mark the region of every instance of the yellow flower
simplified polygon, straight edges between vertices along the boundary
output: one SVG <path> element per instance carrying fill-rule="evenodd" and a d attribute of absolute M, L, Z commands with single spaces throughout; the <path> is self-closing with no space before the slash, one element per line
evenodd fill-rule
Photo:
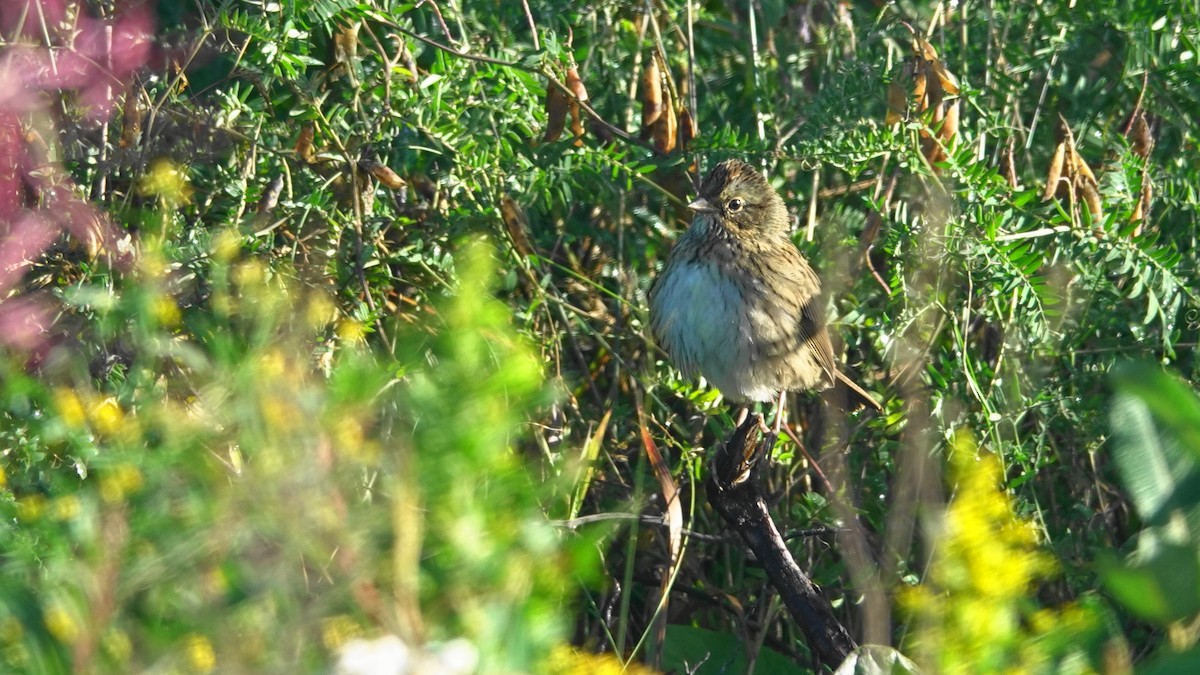
<path fill-rule="evenodd" d="M 142 486 L 142 476 L 139 470 L 135 466 L 128 464 L 123 464 L 112 469 L 100 477 L 100 493 L 103 500 L 110 503 L 114 503 L 122 501 L 130 494 L 137 491 Z"/>
<path fill-rule="evenodd" d="M 322 640 L 325 647 L 331 651 L 335 651 L 350 640 L 362 636 L 362 627 L 351 617 L 343 614 L 325 619 L 322 625 Z"/>
<path fill-rule="evenodd" d="M 17 642 L 23 637 L 24 633 L 23 627 L 20 621 L 11 615 L 6 614 L 0 620 L 0 644 L 7 645 L 11 645 Z"/>
<path fill-rule="evenodd" d="M 305 317 L 308 324 L 314 328 L 319 328 L 323 327 L 336 319 L 336 307 L 332 301 L 323 294 L 317 294 L 311 295 L 305 309 Z"/>
<path fill-rule="evenodd" d="M 1033 524 L 1019 519 L 1003 486 L 1003 469 L 997 457 L 981 452 L 970 434 L 960 431 L 950 445 L 950 475 L 956 487 L 954 496 L 941 519 L 934 556 L 926 583 L 898 594 L 898 604 L 918 619 L 911 641 L 931 670 L 945 672 L 1033 672 L 1051 656 L 1052 642 L 1038 643 L 1038 638 L 1073 621 L 1072 614 L 1051 610 L 1029 611 L 1029 597 L 1036 582 L 1054 571 L 1053 560 L 1038 548 L 1038 536 Z"/>
<path fill-rule="evenodd" d="M 124 663 L 128 661 L 132 653 L 132 644 L 130 638 L 125 632 L 115 628 L 110 628 L 105 633 L 102 639 L 102 647 L 105 653 L 109 655 L 113 660 L 119 663 Z"/>
<path fill-rule="evenodd" d="M 260 286 L 266 278 L 266 271 L 263 265 L 256 261 L 251 260 L 240 264 L 235 268 L 233 276 L 235 283 L 244 290 L 254 287 Z"/>
<path fill-rule="evenodd" d="M 562 645 L 553 649 L 540 668 L 540 672 L 546 675 L 654 675 L 658 672 L 644 665 L 633 663 L 626 665 L 618 658 L 611 654 L 594 654 L 578 650 L 570 646 Z"/>
<path fill-rule="evenodd" d="M 345 319 L 339 322 L 337 330 L 338 337 L 345 342 L 355 343 L 363 341 L 365 337 L 365 331 L 362 323 L 351 319 Z"/>
<path fill-rule="evenodd" d="M 204 636 L 197 634 L 191 634 L 185 640 L 184 651 L 187 664 L 193 672 L 202 673 L 212 672 L 216 665 L 216 656 L 211 642 Z"/>
<path fill-rule="evenodd" d="M 154 196 L 158 197 L 163 204 L 172 209 L 187 203 L 191 198 L 194 191 L 187 178 L 177 165 L 168 160 L 160 159 L 151 164 L 148 172 L 142 179 L 140 188 L 143 194 Z"/>
<path fill-rule="evenodd" d="M 176 326 L 181 322 L 182 316 L 180 309 L 173 299 L 164 295 L 156 298 L 153 304 L 153 315 L 160 325 L 168 327 L 172 327 Z"/>
<path fill-rule="evenodd" d="M 78 637 L 80 630 L 79 624 L 65 606 L 61 603 L 53 603 L 45 610 L 44 617 L 45 626 L 52 636 L 64 644 L 70 644 Z"/>
<path fill-rule="evenodd" d="M 115 398 L 109 397 L 91 404 L 88 416 L 93 426 L 100 434 L 108 436 L 116 435 L 123 428 L 124 414 Z"/>
<path fill-rule="evenodd" d="M 68 495 L 55 499 L 51 504 L 51 517 L 56 520 L 61 521 L 69 520 L 78 515 L 81 509 L 78 497 L 74 495 Z"/>
<path fill-rule="evenodd" d="M 69 388 L 62 387 L 55 390 L 53 397 L 54 405 L 60 419 L 69 427 L 77 428 L 82 426 L 87 418 L 86 410 L 80 398 L 75 391 Z"/>
<path fill-rule="evenodd" d="M 236 230 L 227 229 L 220 232 L 212 238 L 211 249 L 211 257 L 218 262 L 227 263 L 233 260 L 241 250 L 241 244 L 242 240 L 241 235 L 236 232 Z"/>
<path fill-rule="evenodd" d="M 17 515 L 20 520 L 27 521 L 35 521 L 39 519 L 43 513 L 46 503 L 45 497 L 39 494 L 33 494 L 18 499 L 16 503 Z"/>

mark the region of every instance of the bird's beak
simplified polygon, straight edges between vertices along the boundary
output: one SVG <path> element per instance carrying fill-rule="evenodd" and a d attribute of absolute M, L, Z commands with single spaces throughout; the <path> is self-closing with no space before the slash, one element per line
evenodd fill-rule
<path fill-rule="evenodd" d="M 694 211 L 702 213 L 707 212 L 713 212 L 716 210 L 709 201 L 703 198 L 697 198 L 697 199 L 688 204 L 688 208 Z"/>

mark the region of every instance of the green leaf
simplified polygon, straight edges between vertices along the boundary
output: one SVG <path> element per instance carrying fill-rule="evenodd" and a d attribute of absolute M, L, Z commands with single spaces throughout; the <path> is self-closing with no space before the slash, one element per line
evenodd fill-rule
<path fill-rule="evenodd" d="M 1170 654 L 1154 661 L 1148 665 L 1137 668 L 1140 675 L 1192 675 L 1200 671 L 1200 649 L 1194 649 L 1187 652 L 1176 654 Z"/>
<path fill-rule="evenodd" d="M 1142 362 L 1133 362 L 1119 365 L 1113 372 L 1114 382 L 1118 390 L 1137 397 L 1147 406 L 1156 421 L 1166 430 L 1178 438 L 1181 448 L 1195 459 L 1200 459 L 1200 401 L 1193 389 L 1175 376 L 1169 375 L 1157 366 Z"/>
<path fill-rule="evenodd" d="M 1142 560 L 1125 565 L 1111 558 L 1101 558 L 1100 569 L 1104 584 L 1110 593 L 1128 609 L 1140 618 L 1163 625 L 1200 614 L 1200 563 L 1194 543 L 1176 544 L 1159 542 Z"/>
<path fill-rule="evenodd" d="M 732 634 L 679 625 L 667 625 L 662 667 L 665 672 L 686 672 L 698 675 L 716 675 L 724 673 L 746 673 L 747 663 L 745 643 Z M 755 673 L 799 674 L 808 672 L 780 653 L 764 647 L 758 650 L 755 661 Z"/>
<path fill-rule="evenodd" d="M 863 645 L 854 651 L 835 671 L 833 675 L 894 675 L 915 674 L 919 672 L 917 665 L 898 651 L 891 647 L 880 645 Z"/>

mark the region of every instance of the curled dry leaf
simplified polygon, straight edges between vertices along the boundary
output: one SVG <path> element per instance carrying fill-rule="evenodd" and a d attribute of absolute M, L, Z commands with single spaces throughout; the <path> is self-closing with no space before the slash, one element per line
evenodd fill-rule
<path fill-rule="evenodd" d="M 548 143 L 556 141 L 560 138 L 565 126 L 569 99 L 559 87 L 552 83 L 548 83 L 545 105 L 545 109 L 547 116 L 547 126 L 543 138 L 543 142 Z"/>
<path fill-rule="evenodd" d="M 582 111 L 579 104 L 588 100 L 588 95 L 586 89 L 581 80 L 576 69 L 573 67 L 568 70 L 567 77 L 567 86 L 575 98 L 569 101 L 569 106 L 571 117 L 571 128 L 576 140 L 575 145 L 580 148 L 583 144 L 584 127 Z"/>
<path fill-rule="evenodd" d="M 501 200 L 501 216 L 515 248 L 522 255 L 527 256 L 533 253 L 533 248 L 527 234 L 528 224 L 527 216 L 521 206 L 509 196 L 505 195 Z"/>

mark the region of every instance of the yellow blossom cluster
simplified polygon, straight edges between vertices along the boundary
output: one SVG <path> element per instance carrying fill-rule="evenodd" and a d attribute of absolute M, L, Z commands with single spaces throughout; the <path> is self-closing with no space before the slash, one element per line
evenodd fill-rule
<path fill-rule="evenodd" d="M 944 513 L 931 529 L 934 555 L 926 582 L 899 594 L 900 605 L 918 621 L 910 638 L 913 655 L 935 672 L 952 673 L 1013 672 L 1040 672 L 1055 655 L 1043 647 L 1043 637 L 1062 630 L 1088 630 L 1090 615 L 1072 606 L 1059 610 L 1031 609 L 1035 584 L 1055 571 L 1053 559 L 1039 548 L 1039 536 L 1033 524 L 1017 516 L 1002 485 L 1003 472 L 998 458 L 980 450 L 969 433 L 959 432 L 950 445 L 950 467 L 954 494 Z"/>

